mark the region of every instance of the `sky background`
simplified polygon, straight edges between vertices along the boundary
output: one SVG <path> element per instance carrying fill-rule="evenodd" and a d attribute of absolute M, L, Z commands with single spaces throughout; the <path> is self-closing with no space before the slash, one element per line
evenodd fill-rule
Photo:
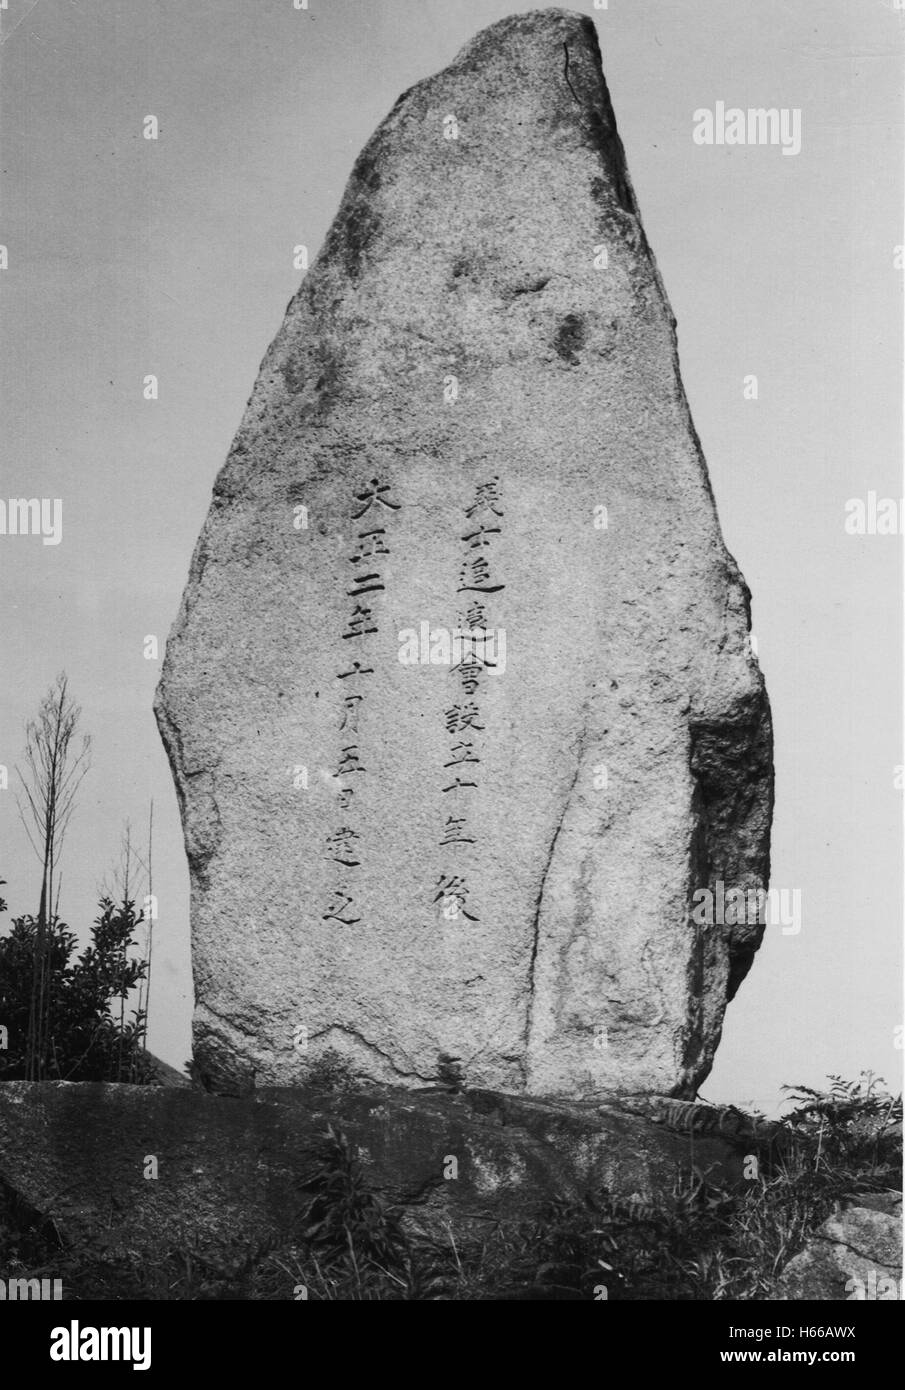
<path fill-rule="evenodd" d="M 118 858 L 123 822 L 142 840 L 154 800 L 154 888 L 159 899 L 149 1037 L 152 1050 L 179 1067 L 190 1054 L 189 886 L 175 794 L 151 707 L 161 661 L 144 658 L 145 637 L 157 636 L 161 660 L 211 493 L 266 349 L 302 276 L 293 266 L 294 245 L 319 249 L 358 151 L 406 87 L 445 66 L 480 27 L 536 5 L 501 0 L 310 0 L 307 13 L 285 0 L 11 0 L 0 13 L 0 238 L 10 262 L 0 274 L 0 495 L 63 499 L 63 543 L 0 535 L 3 670 L 0 679 L 0 760 L 11 776 L 0 796 L 0 874 L 12 912 L 36 911 L 40 872 L 16 816 L 14 764 L 21 761 L 25 723 L 58 671 L 65 669 L 95 747 L 62 857 L 62 916 L 83 930 Z M 901 499 L 902 274 L 893 261 L 903 235 L 903 12 L 882 0 L 611 0 L 606 10 L 578 4 L 598 25 L 607 79 L 642 216 L 677 318 L 682 376 L 707 459 L 725 538 L 753 592 L 753 625 L 774 714 L 777 794 L 772 856 L 774 885 L 801 891 L 802 929 L 792 937 L 773 926 L 727 1017 L 706 1099 L 775 1110 L 782 1086 L 870 1068 L 896 1083 L 901 1069 L 902 794 L 893 781 L 902 753 L 902 537 L 846 535 L 845 501 L 868 494 Z M 692 142 L 693 111 L 716 104 L 801 108 L 802 151 L 792 158 L 770 147 L 701 147 Z M 142 398 L 147 373 L 159 376 L 159 400 Z M 745 375 L 758 375 L 759 400 L 743 399 Z M 147 114 L 159 119 L 158 141 L 141 136 Z"/>

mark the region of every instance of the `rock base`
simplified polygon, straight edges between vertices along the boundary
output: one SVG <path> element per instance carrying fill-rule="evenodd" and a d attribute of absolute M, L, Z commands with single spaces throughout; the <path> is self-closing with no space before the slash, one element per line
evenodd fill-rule
<path fill-rule="evenodd" d="M 263 1090 L 239 1099 L 187 1089 L 121 1085 L 11 1082 L 0 1085 L 0 1181 L 88 1255 L 153 1259 L 187 1248 L 223 1269 L 233 1268 L 272 1244 L 297 1240 L 306 1199 L 301 1183 L 328 1125 L 345 1135 L 371 1189 L 427 1234 L 473 1234 L 504 1222 L 528 1219 L 552 1199 L 575 1200 L 591 1192 L 651 1200 L 671 1190 L 677 1176 L 696 1168 L 714 1183 L 731 1188 L 743 1180 L 744 1153 L 753 1145 L 736 1112 L 709 1111 L 679 1102 L 646 1098 L 618 1106 L 578 1105 L 510 1097 L 491 1092 L 397 1091 L 386 1089 L 325 1094 L 286 1089 Z M 730 1118 L 722 1133 L 697 1133 L 697 1113 Z"/>

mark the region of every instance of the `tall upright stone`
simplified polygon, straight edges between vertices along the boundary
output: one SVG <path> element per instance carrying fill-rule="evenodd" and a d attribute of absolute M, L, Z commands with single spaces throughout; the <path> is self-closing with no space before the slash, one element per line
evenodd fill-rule
<path fill-rule="evenodd" d="M 700 891 L 762 890 L 768 871 L 773 759 L 768 702 L 749 640 L 749 593 L 722 540 L 706 469 L 680 381 L 673 318 L 639 218 L 589 18 L 559 9 L 511 17 L 479 34 L 447 69 L 404 94 L 357 159 L 340 210 L 269 351 L 214 494 L 166 658 L 156 709 L 178 789 L 191 872 L 196 1062 L 216 1088 L 300 1081 L 329 1049 L 360 1076 L 415 1087 L 450 1078 L 502 1090 L 585 1097 L 614 1092 L 690 1093 L 710 1068 L 727 1001 L 748 969 L 763 932 L 763 912 L 702 923 Z"/>

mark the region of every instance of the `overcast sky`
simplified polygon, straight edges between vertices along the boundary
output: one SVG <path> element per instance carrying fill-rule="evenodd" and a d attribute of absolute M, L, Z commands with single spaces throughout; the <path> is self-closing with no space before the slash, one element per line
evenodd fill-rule
<path fill-rule="evenodd" d="M 81 929 L 91 920 L 97 889 L 114 864 L 125 819 L 141 837 L 154 799 L 154 878 L 161 914 L 155 946 L 151 1048 L 178 1066 L 188 1057 L 191 1004 L 188 883 L 175 794 L 150 707 L 161 661 L 144 658 L 146 636 L 163 642 L 175 618 L 194 543 L 262 357 L 299 282 L 293 246 L 319 248 L 358 150 L 404 89 L 447 64 L 476 30 L 511 12 L 536 8 L 506 0 L 310 0 L 307 12 L 284 0 L 12 0 L 0 14 L 0 235 L 9 263 L 0 273 L 2 441 L 0 495 L 63 499 L 62 543 L 0 535 L 3 611 L 0 763 L 10 768 L 10 789 L 0 791 L 0 874 L 13 912 L 36 910 L 39 873 L 15 814 L 13 765 L 21 759 L 24 723 L 59 669 L 66 669 L 95 748 L 63 857 L 62 915 Z M 728 1016 L 707 1099 L 775 1109 L 782 1085 L 871 1068 L 894 1082 L 902 1065 L 893 1032 L 901 1021 L 902 795 L 894 781 L 902 755 L 902 536 L 845 534 L 846 501 L 901 496 L 902 275 L 894 260 L 902 235 L 902 14 L 887 0 L 614 0 L 573 6 L 596 18 L 607 78 L 642 215 L 677 318 L 682 374 L 709 468 L 724 533 L 753 592 L 753 626 L 773 708 L 777 783 L 772 882 L 801 892 L 802 930 L 795 937 L 773 927 Z M 695 144 L 693 112 L 717 104 L 801 110 L 801 150 Z M 146 374 L 159 377 L 159 400 L 142 398 Z M 145 116 L 158 117 L 159 139 L 143 139 Z M 744 377 L 758 376 L 758 400 L 744 399 Z"/>

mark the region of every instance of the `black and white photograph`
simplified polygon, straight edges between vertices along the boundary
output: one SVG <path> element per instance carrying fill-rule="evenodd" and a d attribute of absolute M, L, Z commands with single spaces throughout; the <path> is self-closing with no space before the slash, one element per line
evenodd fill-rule
<path fill-rule="evenodd" d="M 494 0 L 0 0 L 0 551 L 4 652 L 0 712 L 0 1319 L 26 1370 L 103 1361 L 162 1372 L 178 1304 L 244 1304 L 210 1324 L 237 1336 L 259 1303 L 576 1301 L 621 1305 L 593 1313 L 594 1336 L 696 1339 L 695 1364 L 867 1362 L 889 1323 L 855 1304 L 902 1299 L 903 825 L 903 363 L 905 3 L 896 0 L 587 0 L 568 9 Z M 276 1338 L 324 1325 L 311 1308 L 266 1316 Z"/>

